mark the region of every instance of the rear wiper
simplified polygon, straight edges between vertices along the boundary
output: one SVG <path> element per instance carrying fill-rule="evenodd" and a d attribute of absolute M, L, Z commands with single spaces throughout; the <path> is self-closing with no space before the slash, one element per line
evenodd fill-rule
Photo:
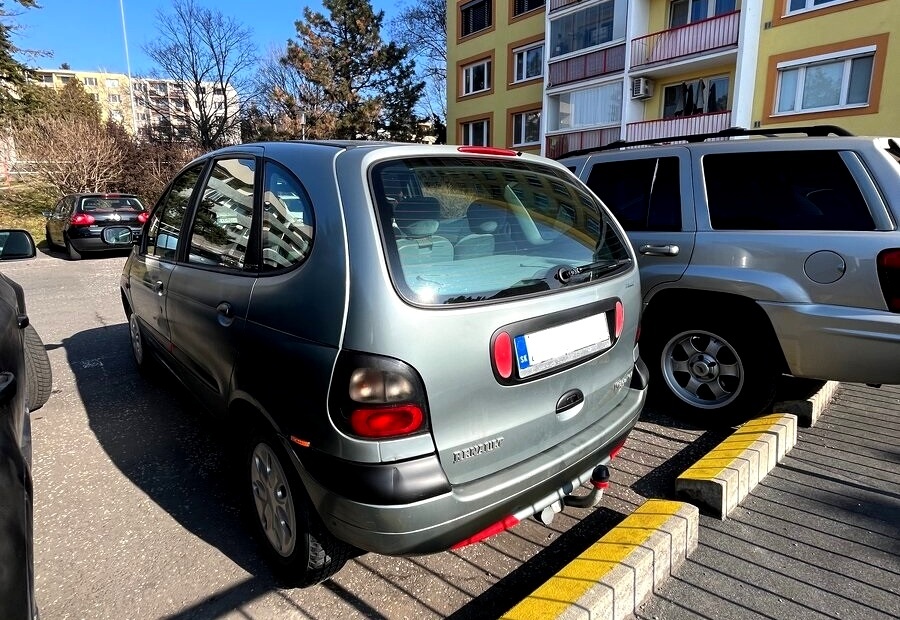
<path fill-rule="evenodd" d="M 565 284 L 575 276 L 588 272 L 594 273 L 604 273 L 616 270 L 620 267 L 631 264 L 632 258 L 624 258 L 626 259 L 596 261 L 584 265 L 573 267 L 562 267 L 556 272 L 556 277 L 561 283 Z"/>

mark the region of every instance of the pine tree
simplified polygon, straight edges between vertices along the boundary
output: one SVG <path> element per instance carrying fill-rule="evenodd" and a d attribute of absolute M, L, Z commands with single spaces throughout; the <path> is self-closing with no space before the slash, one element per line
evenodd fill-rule
<path fill-rule="evenodd" d="M 330 18 L 306 8 L 304 12 L 305 21 L 296 22 L 298 41 L 288 41 L 287 53 L 282 62 L 292 67 L 320 89 L 325 98 L 307 118 L 308 136 L 315 138 L 336 138 L 353 139 L 375 137 L 379 129 L 385 130 L 393 140 L 409 140 L 414 132 L 415 120 L 413 109 L 421 96 L 425 83 L 415 81 L 414 64 L 408 58 L 408 48 L 385 42 L 380 38 L 384 12 L 375 13 L 369 0 L 323 0 L 323 7 L 330 12 Z"/>
<path fill-rule="evenodd" d="M 4 2 L 0 0 L 0 118 L 7 118 L 12 111 L 20 106 L 18 95 L 19 91 L 25 84 L 25 67 L 14 58 L 14 54 L 19 51 L 10 38 L 11 31 L 15 28 L 7 23 L 10 16 L 4 6 Z M 36 7 L 35 0 L 16 0 L 17 3 L 26 8 Z"/>

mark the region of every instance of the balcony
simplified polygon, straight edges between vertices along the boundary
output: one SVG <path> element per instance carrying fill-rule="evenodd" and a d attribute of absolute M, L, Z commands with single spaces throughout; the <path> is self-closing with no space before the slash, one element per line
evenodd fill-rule
<path fill-rule="evenodd" d="M 731 111 L 722 112 L 647 121 L 628 124 L 626 130 L 627 141 L 652 140 L 658 140 L 678 136 L 711 133 L 726 129 L 731 126 Z"/>
<path fill-rule="evenodd" d="M 546 143 L 545 156 L 551 158 L 559 157 L 569 152 L 577 150 L 600 147 L 620 139 L 621 131 L 619 126 L 571 132 L 561 134 L 550 135 L 546 137 Z"/>
<path fill-rule="evenodd" d="M 625 63 L 625 44 L 612 47 L 592 52 L 573 58 L 549 63 L 549 86 L 551 87 L 602 75 L 624 71 Z"/>
<path fill-rule="evenodd" d="M 740 19 L 740 10 L 638 38 L 632 40 L 632 68 L 636 68 L 700 55 L 715 51 L 736 47 L 738 42 Z"/>

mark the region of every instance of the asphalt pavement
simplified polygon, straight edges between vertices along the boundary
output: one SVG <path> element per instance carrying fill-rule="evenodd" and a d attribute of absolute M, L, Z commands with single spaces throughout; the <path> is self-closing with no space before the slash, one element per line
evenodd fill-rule
<path fill-rule="evenodd" d="M 650 498 L 674 499 L 674 478 L 729 434 L 688 427 L 649 406 L 612 468 L 612 486 L 596 509 L 568 509 L 547 527 L 531 519 L 480 544 L 456 551 L 415 558 L 392 558 L 368 554 L 354 559 L 331 580 L 309 589 L 284 588 L 274 581 L 247 532 L 231 492 L 226 460 L 212 422 L 170 376 L 147 380 L 134 369 L 118 289 L 123 255 L 69 262 L 56 253 L 41 253 L 37 260 L 4 264 L 2 270 L 25 287 L 29 314 L 47 346 L 54 372 L 54 391 L 47 405 L 34 415 L 36 585 L 42 620 L 77 618 L 226 618 L 261 620 L 272 618 L 453 618 L 458 620 L 499 617 Z M 698 550 L 638 611 L 638 618 L 900 618 L 900 470 L 897 444 L 900 437 L 900 387 L 842 386 L 813 429 L 801 428 L 798 444 L 724 522 L 702 515 Z"/>
<path fill-rule="evenodd" d="M 634 615 L 641 620 L 713 619 L 718 620 L 768 618 L 866 620 L 900 617 L 900 386 L 872 387 L 843 383 L 814 427 L 799 430 L 798 443 L 788 455 L 724 521 L 701 513 L 698 547 L 685 562 Z"/>

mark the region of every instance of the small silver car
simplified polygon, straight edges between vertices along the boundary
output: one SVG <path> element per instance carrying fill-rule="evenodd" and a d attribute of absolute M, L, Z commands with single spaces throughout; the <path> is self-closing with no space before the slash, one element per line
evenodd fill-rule
<path fill-rule="evenodd" d="M 567 169 L 552 161 L 503 149 L 345 142 L 288 142 L 241 145 L 213 152 L 193 162 L 176 176 L 152 211 L 121 275 L 121 293 L 137 365 L 162 362 L 243 440 L 243 488 L 264 547 L 280 573 L 293 584 L 309 585 L 331 576 L 356 549 L 394 555 L 431 553 L 474 542 L 538 513 L 547 523 L 565 504 L 594 504 L 608 474 L 605 466 L 627 438 L 645 403 L 647 373 L 636 347 L 641 299 L 635 255 L 618 223 Z M 129 229 L 110 227 L 103 235 L 108 243 L 132 243 Z M 593 478 L 595 490 L 571 494 Z"/>

